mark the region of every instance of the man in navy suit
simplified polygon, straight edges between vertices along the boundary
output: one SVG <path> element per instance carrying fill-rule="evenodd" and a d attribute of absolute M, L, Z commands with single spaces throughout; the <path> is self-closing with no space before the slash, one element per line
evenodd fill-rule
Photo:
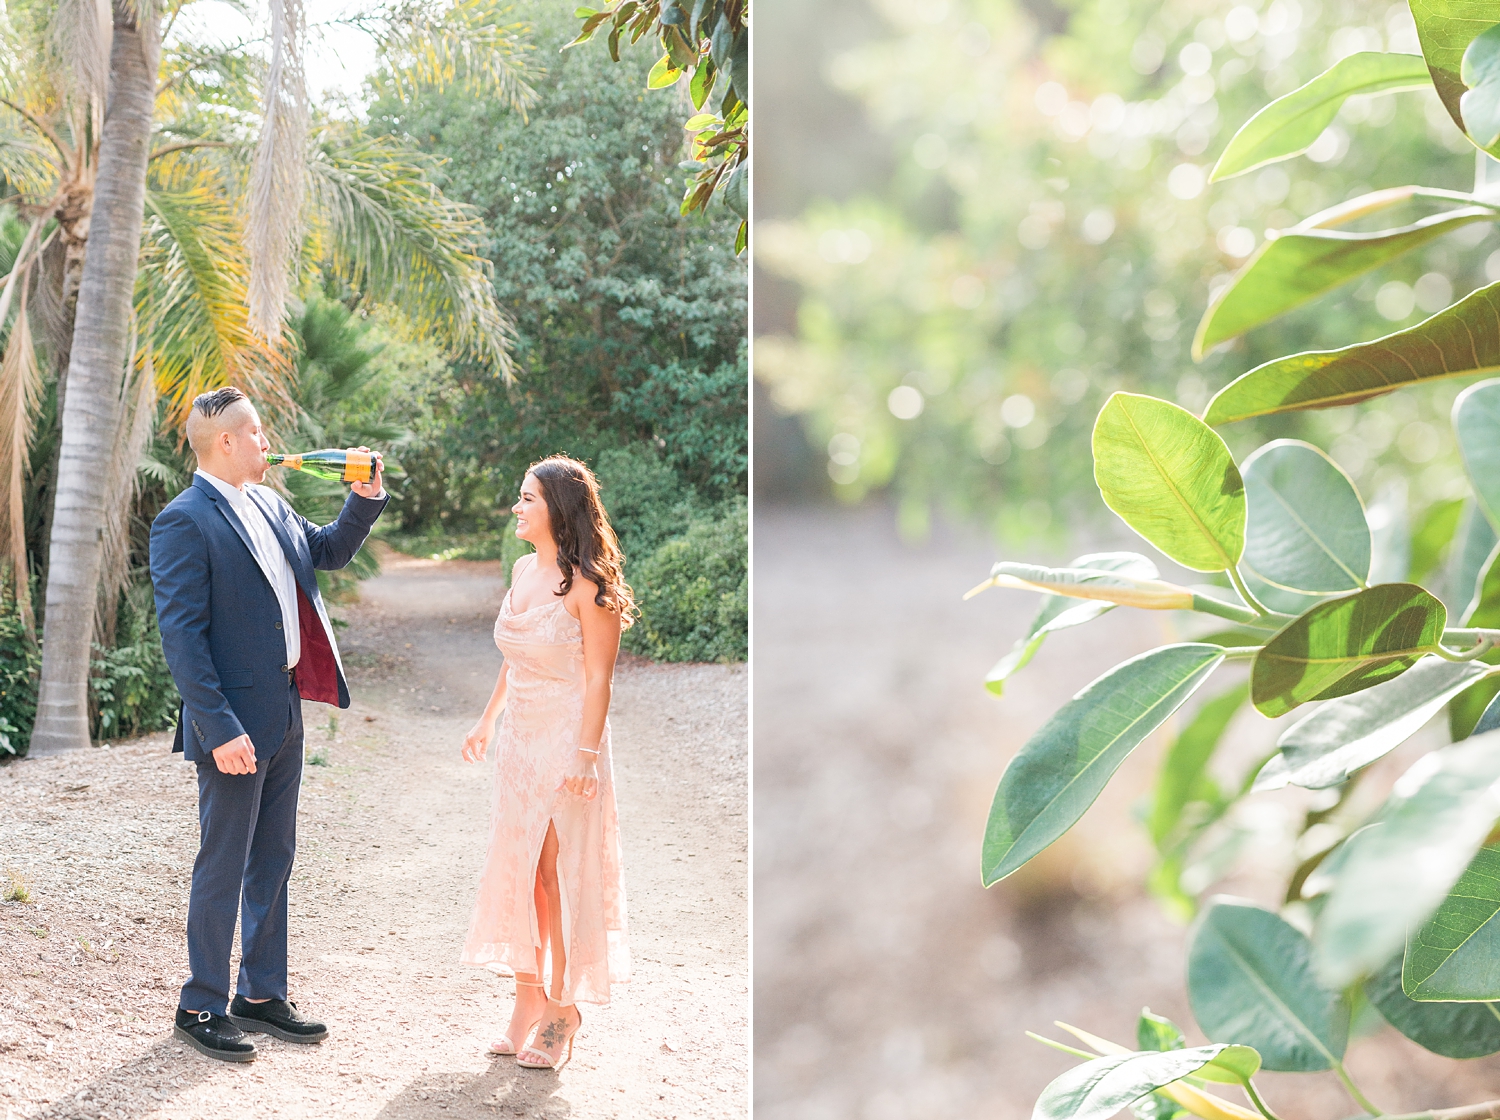
<path fill-rule="evenodd" d="M 226 1061 L 253 1061 L 257 1051 L 243 1031 L 267 1033 L 291 1042 L 321 1042 L 327 1028 L 303 1017 L 287 998 L 288 882 L 295 852 L 296 813 L 303 759 L 302 698 L 349 707 L 349 691 L 313 569 L 340 569 L 352 561 L 386 503 L 378 457 L 371 482 L 355 484 L 336 522 L 320 528 L 295 513 L 275 491 L 262 486 L 269 447 L 254 407 L 240 390 L 228 388 L 198 396 L 187 421 L 187 436 L 199 464 L 192 483 L 162 511 L 151 527 L 150 564 L 163 649 L 182 702 L 174 748 L 198 766 L 201 846 L 193 870 L 187 925 L 190 977 L 181 992 L 174 1034 L 206 1055 Z M 233 1003 L 229 1002 L 229 967 L 237 911 L 240 917 L 242 958 Z"/>

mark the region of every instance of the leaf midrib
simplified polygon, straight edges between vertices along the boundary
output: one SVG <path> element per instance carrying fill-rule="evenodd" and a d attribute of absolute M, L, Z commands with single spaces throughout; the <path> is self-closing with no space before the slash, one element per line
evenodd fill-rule
<path fill-rule="evenodd" d="M 1176 499 L 1211 544 L 1214 550 L 1224 562 L 1220 566 L 1221 570 L 1226 570 L 1234 565 L 1236 561 L 1228 556 L 1227 552 L 1184 496 L 1162 465 L 1154 450 L 1146 440 L 1137 426 L 1128 406 L 1122 398 L 1120 408 L 1132 432 L 1158 474 Z"/>
<path fill-rule="evenodd" d="M 1231 957 L 1251 981 L 1275 1007 L 1280 1008 L 1290 1023 L 1312 1043 L 1314 1047 L 1328 1059 L 1330 1067 L 1336 1066 L 1339 1060 L 1281 998 L 1278 994 L 1265 983 L 1230 939 L 1220 931 L 1216 930 L 1217 935 Z"/>

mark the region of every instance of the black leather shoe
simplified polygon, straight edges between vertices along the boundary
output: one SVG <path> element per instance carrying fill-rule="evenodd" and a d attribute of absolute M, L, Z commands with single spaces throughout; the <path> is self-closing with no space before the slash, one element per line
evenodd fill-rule
<path fill-rule="evenodd" d="M 229 1018 L 233 1024 L 248 1032 L 267 1033 L 288 1042 L 299 1043 L 318 1043 L 326 1039 L 328 1032 L 323 1024 L 305 1019 L 299 1013 L 294 1003 L 277 998 L 256 1003 L 236 994 L 229 1008 Z"/>
<path fill-rule="evenodd" d="M 251 1062 L 257 1057 L 257 1049 L 244 1033 L 226 1018 L 209 1012 L 189 1012 L 179 1008 L 176 1013 L 174 1035 L 208 1057 L 228 1062 Z"/>

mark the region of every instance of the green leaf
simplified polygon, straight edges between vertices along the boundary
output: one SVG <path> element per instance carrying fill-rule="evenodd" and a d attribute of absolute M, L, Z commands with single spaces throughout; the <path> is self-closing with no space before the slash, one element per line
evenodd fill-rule
<path fill-rule="evenodd" d="M 1200 1069 L 1198 1076 L 1210 1081 L 1232 1084 L 1244 1084 L 1262 1068 L 1262 1056 L 1252 1047 L 1245 1045 L 1228 1045 L 1215 1058 Z"/>
<path fill-rule="evenodd" d="M 1460 201 L 1468 196 L 1410 186 L 1373 192 L 1318 213 L 1289 229 L 1267 232 L 1267 238 L 1208 305 L 1195 333 L 1191 352 L 1196 361 L 1214 347 L 1299 306 L 1332 289 L 1463 226 L 1480 221 L 1496 222 L 1497 215 L 1493 209 L 1471 206 L 1431 215 L 1407 226 L 1372 232 L 1351 232 L 1330 228 L 1418 196 Z"/>
<path fill-rule="evenodd" d="M 1429 575 L 1434 572 L 1457 532 L 1465 504 L 1462 499 L 1437 500 L 1428 506 L 1411 536 L 1411 559 L 1408 573 L 1403 574 L 1398 578 L 1424 584 Z M 1374 579 L 1370 582 L 1391 582 L 1391 579 Z"/>
<path fill-rule="evenodd" d="M 1460 530 L 1451 552 L 1446 577 L 1446 595 L 1462 625 L 1485 625 L 1473 620 L 1480 606 L 1485 578 L 1491 566 L 1490 558 L 1497 543 L 1497 536 L 1493 525 L 1472 499 L 1466 502 Z"/>
<path fill-rule="evenodd" d="M 1092 804 L 1124 759 L 1201 685 L 1224 658 L 1220 647 L 1191 643 L 1162 647 L 1120 664 L 1084 688 L 1048 720 L 1009 763 L 998 786 L 988 820 L 982 855 L 982 881 L 987 887 L 1009 875 L 1065 833 Z"/>
<path fill-rule="evenodd" d="M 1500 811 L 1500 732 L 1490 732 L 1424 755 L 1399 780 L 1371 824 L 1351 838 L 1315 927 L 1315 963 L 1324 981 L 1341 987 L 1379 968 L 1400 948 L 1410 927 L 1425 921 L 1440 904 L 1484 842 Z"/>
<path fill-rule="evenodd" d="M 1330 701 L 1285 731 L 1278 741 L 1279 752 L 1261 771 L 1252 787 L 1259 792 L 1294 785 L 1317 790 L 1340 784 L 1357 771 L 1384 756 L 1427 724 L 1449 701 L 1482 679 L 1491 667 L 1475 662 L 1454 663 L 1429 655 L 1399 677 L 1353 696 Z"/>
<path fill-rule="evenodd" d="M 1417 325 L 1371 342 L 1336 350 L 1298 354 L 1265 363 L 1231 382 L 1210 401 L 1205 419 L 1213 425 L 1282 412 L 1357 403 L 1409 385 L 1500 370 L 1500 283 L 1476 290 L 1461 301 Z"/>
<path fill-rule="evenodd" d="M 1403 957 L 1399 954 L 1363 983 L 1364 990 L 1370 1001 L 1393 1027 L 1408 1038 L 1432 1052 L 1454 1059 L 1464 1059 L 1480 1057 L 1500 1051 L 1500 1007 L 1493 1003 L 1426 1003 L 1413 1000 L 1402 990 Z"/>
<path fill-rule="evenodd" d="M 1088 601 L 1050 593 L 1043 600 L 1025 636 L 1018 640 L 1011 651 L 991 669 L 985 680 L 985 687 L 996 696 L 1002 695 L 1005 681 L 1030 662 L 1048 634 L 1088 622 L 1114 608 L 1115 603 L 1096 600 Z M 1090 570 L 1113 572 L 1139 579 L 1154 580 L 1158 573 L 1156 566 L 1146 557 L 1129 551 L 1084 555 L 1071 563 L 1071 571 Z M 1080 581 L 1088 580 L 1086 576 L 1077 576 Z"/>
<path fill-rule="evenodd" d="M 718 72 L 710 57 L 700 60 L 694 71 L 689 87 L 690 96 L 695 109 L 701 110 L 712 92 Z"/>
<path fill-rule="evenodd" d="M 648 74 L 647 88 L 652 90 L 670 87 L 680 79 L 683 73 L 682 69 L 674 68 L 669 54 L 664 54 L 653 66 Z"/>
<path fill-rule="evenodd" d="M 1487 150 L 1495 146 L 1500 139 L 1500 24 L 1475 38 L 1465 51 L 1461 61 L 1460 78 L 1469 88 L 1460 98 L 1461 115 L 1470 137 L 1476 145 Z"/>
<path fill-rule="evenodd" d="M 699 113 L 689 119 L 684 126 L 685 131 L 698 132 L 707 128 L 718 120 L 717 115 L 712 113 Z"/>
<path fill-rule="evenodd" d="M 964 595 L 966 599 L 990 587 L 998 587 L 1052 593 L 1073 598 L 1098 600 L 1145 609 L 1173 610 L 1193 608 L 1195 596 L 1191 590 L 1176 585 L 1142 577 L 1120 569 L 1082 568 L 1053 568 L 1023 563 L 1002 561 L 994 564 L 990 578 Z M 1134 556 L 1129 553 L 1104 555 Z"/>
<path fill-rule="evenodd" d="M 1404 993 L 1415 1001 L 1500 1001 L 1500 902 L 1500 845 L 1490 845 L 1480 849 L 1431 918 L 1408 937 L 1401 983 Z"/>
<path fill-rule="evenodd" d="M 598 13 L 597 10 L 587 7 L 581 6 L 574 9 L 574 17 L 580 19 L 585 19 Z"/>
<path fill-rule="evenodd" d="M 1117 392 L 1110 397 L 1097 417 L 1093 435 L 1095 478 L 1106 504 L 1137 532 L 1176 562 L 1195 571 L 1222 571 L 1237 564 L 1244 549 L 1246 505 L 1243 481 L 1226 445 L 1207 425 L 1176 405 L 1152 397 Z"/>
<path fill-rule="evenodd" d="M 1500 525 L 1500 379 L 1491 379 L 1472 385 L 1460 393 L 1453 406 L 1452 422 L 1462 456 L 1475 496 L 1493 524 Z"/>
<path fill-rule="evenodd" d="M 1343 1055 L 1347 1041 L 1350 1013 L 1342 994 L 1321 984 L 1313 971 L 1311 948 L 1305 935 L 1275 914 L 1252 904 L 1223 898 L 1214 900 L 1200 920 L 1192 936 L 1188 962 L 1188 994 L 1194 1017 L 1209 1039 L 1235 1039 L 1258 1050 L 1265 1069 L 1280 1071 L 1313 1071 L 1331 1068 Z"/>
<path fill-rule="evenodd" d="M 1185 1038 L 1180 1029 L 1169 1019 L 1153 1014 L 1148 1007 L 1142 1009 L 1137 1026 L 1137 1038 L 1138 1046 L 1141 1051 L 1165 1051 L 1183 1049 L 1186 1045 Z"/>
<path fill-rule="evenodd" d="M 748 220 L 742 220 L 737 230 L 734 248 L 736 255 L 742 254 L 748 248 Z"/>
<path fill-rule="evenodd" d="M 1435 89 L 1456 124 L 1464 130 L 1464 121 L 1461 104 L 1466 87 L 1461 75 L 1463 56 L 1472 42 L 1500 21 L 1493 7 L 1482 0 L 1410 0 L 1410 6 L 1416 25 L 1422 52 L 1427 62 Z"/>
<path fill-rule="evenodd" d="M 1148 828 L 1154 843 L 1160 851 L 1175 834 L 1188 804 L 1195 801 L 1216 801 L 1222 796 L 1216 784 L 1206 775 L 1207 767 L 1227 727 L 1248 697 L 1249 683 L 1242 683 L 1204 702 L 1192 720 L 1171 745 L 1161 765 L 1152 799 Z"/>
<path fill-rule="evenodd" d="M 1045 1088 L 1035 1104 L 1032 1120 L 1109 1120 L 1117 1112 L 1149 1093 L 1198 1072 L 1226 1050 L 1245 1048 L 1210 1045 L 1164 1052 L 1154 1051 L 1102 1057 L 1068 1070 Z"/>
<path fill-rule="evenodd" d="M 1283 628 L 1258 651 L 1251 670 L 1252 698 L 1259 711 L 1272 718 L 1285 714 L 1302 703 L 1352 694 L 1402 674 L 1421 654 L 1435 651 L 1446 624 L 1446 611 L 1442 603 L 1417 584 L 1381 584 L 1316 606 Z"/>
<path fill-rule="evenodd" d="M 1333 121 L 1347 97 L 1425 88 L 1432 84 L 1427 67 L 1421 55 L 1361 52 L 1348 56 L 1311 81 L 1265 106 L 1235 133 L 1209 176 L 1210 182 L 1219 181 L 1305 152 Z"/>
<path fill-rule="evenodd" d="M 1500 708 L 1493 713 L 1497 718 L 1493 725 L 1481 727 L 1481 723 L 1495 705 L 1496 698 L 1500 696 L 1500 676 L 1485 679 L 1457 697 L 1450 703 L 1449 720 L 1450 739 L 1456 743 L 1482 730 L 1492 730 L 1500 726 Z"/>
<path fill-rule="evenodd" d="M 1363 588 L 1368 576 L 1371 552 L 1370 534 L 1364 507 L 1350 478 L 1318 448 L 1297 440 L 1276 440 L 1260 448 L 1244 463 L 1243 474 L 1248 511 L 1245 551 L 1241 563 L 1262 580 L 1281 589 L 1324 594 Z"/>
<path fill-rule="evenodd" d="M 749 163 L 742 161 L 734 168 L 724 189 L 724 202 L 732 212 L 747 220 L 749 212 Z"/>

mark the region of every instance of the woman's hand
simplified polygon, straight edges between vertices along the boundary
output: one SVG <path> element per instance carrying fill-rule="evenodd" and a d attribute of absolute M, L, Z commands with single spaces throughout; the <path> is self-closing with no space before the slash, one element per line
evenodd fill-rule
<path fill-rule="evenodd" d="M 598 795 L 597 754 L 578 749 L 575 753 L 573 765 L 558 787 L 589 802 Z"/>
<path fill-rule="evenodd" d="M 462 757 L 467 761 L 472 763 L 484 760 L 486 756 L 488 742 L 493 733 L 493 724 L 482 717 L 466 735 L 463 740 Z"/>

